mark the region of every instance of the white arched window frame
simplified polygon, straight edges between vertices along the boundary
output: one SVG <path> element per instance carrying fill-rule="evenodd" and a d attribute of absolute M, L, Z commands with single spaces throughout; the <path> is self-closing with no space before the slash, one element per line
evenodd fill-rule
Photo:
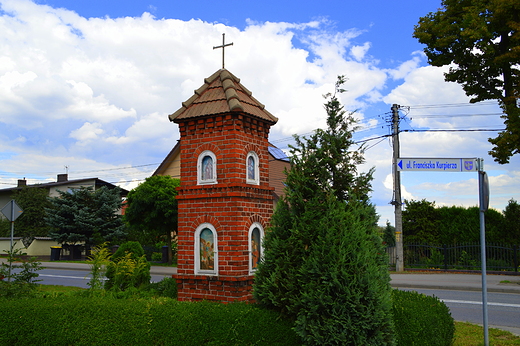
<path fill-rule="evenodd" d="M 216 229 L 209 223 L 203 223 L 197 227 L 194 238 L 195 240 L 194 252 L 195 262 L 195 275 L 218 275 L 218 239 Z"/>
<path fill-rule="evenodd" d="M 259 160 L 258 155 L 254 152 L 252 151 L 247 154 L 246 159 L 246 183 L 250 184 L 259 185 L 260 181 L 259 176 Z"/>
<path fill-rule="evenodd" d="M 217 176 L 216 171 L 217 162 L 215 154 L 209 150 L 205 150 L 199 155 L 197 163 L 197 184 L 201 185 L 206 184 L 217 184 Z"/>
<path fill-rule="evenodd" d="M 263 246 L 264 230 L 261 224 L 256 222 L 251 225 L 249 232 L 248 240 L 249 252 L 249 270 L 250 274 L 254 274 L 257 268 L 259 262 L 263 256 Z"/>

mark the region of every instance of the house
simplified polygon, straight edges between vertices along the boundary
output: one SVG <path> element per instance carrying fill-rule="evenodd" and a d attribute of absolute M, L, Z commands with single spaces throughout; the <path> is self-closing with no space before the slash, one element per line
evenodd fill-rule
<path fill-rule="evenodd" d="M 107 186 L 109 188 L 114 188 L 117 186 L 115 185 L 97 178 L 86 178 L 70 180 L 68 178 L 68 174 L 57 174 L 57 182 L 53 182 L 38 184 L 27 185 L 27 181 L 24 179 L 19 179 L 17 187 L 0 189 L 0 208 L 7 204 L 12 198 L 14 192 L 23 188 L 23 187 L 36 188 L 42 188 L 47 189 L 49 197 L 55 197 L 59 196 L 58 191 L 70 191 L 82 187 L 91 187 L 95 190 L 103 186 Z M 125 198 L 129 191 L 124 189 L 121 189 L 121 196 Z"/>
<path fill-rule="evenodd" d="M 46 189 L 49 197 L 55 197 L 59 196 L 59 191 L 69 191 L 83 187 L 91 187 L 95 190 L 105 186 L 112 189 L 117 186 L 97 178 L 88 178 L 69 180 L 67 174 L 58 174 L 57 181 L 48 183 L 27 185 L 26 179 L 19 179 L 17 187 L 0 189 L 0 209 L 13 199 L 14 192 L 25 187 L 34 188 Z M 59 246 L 57 242 L 47 237 L 36 237 L 33 239 L 24 239 L 17 237 L 13 239 L 15 240 L 14 248 L 20 249 L 29 256 L 35 256 L 46 259 L 50 252 L 48 248 Z M 11 238 L 0 238 L 0 253 L 5 253 L 10 247 Z M 121 197 L 126 197 L 128 191 L 121 188 Z M 0 213 L 0 218 L 5 218 L 3 214 Z"/>
<path fill-rule="evenodd" d="M 269 185 L 274 188 L 273 195 L 275 204 L 278 202 L 279 198 L 283 195 L 284 191 L 285 170 L 289 170 L 290 166 L 289 159 L 283 151 L 270 143 L 269 142 L 268 150 L 269 160 L 268 158 L 269 168 Z M 179 141 L 168 154 L 153 174 L 161 176 L 170 175 L 171 177 L 180 179 L 180 168 L 181 164 L 180 159 L 180 141 Z"/>

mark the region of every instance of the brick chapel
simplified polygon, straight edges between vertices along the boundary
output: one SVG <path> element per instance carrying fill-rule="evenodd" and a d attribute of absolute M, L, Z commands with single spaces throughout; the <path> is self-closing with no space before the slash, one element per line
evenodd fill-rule
<path fill-rule="evenodd" d="M 169 120 L 179 125 L 180 139 L 176 149 L 180 173 L 181 186 L 178 191 L 178 273 L 174 276 L 178 282 L 178 300 L 211 300 L 227 302 L 252 300 L 252 287 L 255 269 L 262 254 L 262 238 L 272 215 L 276 189 L 270 181 L 270 175 L 283 173 L 274 173 L 272 163 L 283 162 L 283 167 L 288 167 L 288 163 L 268 141 L 269 128 L 277 123 L 277 118 L 267 111 L 230 71 L 222 68 L 209 77 L 190 99 L 183 103 L 181 108 L 169 116 Z M 164 161 L 158 170 L 166 171 Z"/>

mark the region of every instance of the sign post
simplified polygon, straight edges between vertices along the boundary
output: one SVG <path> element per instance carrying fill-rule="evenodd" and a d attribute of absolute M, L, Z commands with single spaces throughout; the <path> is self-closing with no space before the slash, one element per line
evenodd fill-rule
<path fill-rule="evenodd" d="M 487 211 L 489 203 L 489 185 L 487 175 L 483 168 L 483 159 L 471 158 L 397 158 L 397 171 L 404 171 L 427 172 L 478 172 L 479 188 L 480 231 L 481 253 L 482 289 L 483 316 L 484 336 L 484 345 L 489 346 L 488 325 L 487 292 L 486 267 L 486 252 L 485 229 L 485 224 L 484 213 Z"/>
<path fill-rule="evenodd" d="M 11 257 L 12 255 L 14 243 L 14 221 L 20 216 L 23 211 L 18 205 L 14 199 L 13 199 L 4 206 L 1 211 L 4 215 L 11 223 L 11 230 L 10 247 Z M 11 265 L 9 268 L 9 281 L 11 277 Z"/>
<path fill-rule="evenodd" d="M 484 346 L 489 346 L 488 321 L 487 294 L 487 272 L 485 226 L 485 213 L 488 209 L 489 203 L 489 184 L 487 175 L 483 168 L 483 160 L 479 160 L 479 172 L 478 170 L 479 178 L 479 204 L 480 226 L 481 257 L 482 292 L 483 314 L 484 342 Z"/>
<path fill-rule="evenodd" d="M 398 171 L 409 171 L 432 172 L 477 172 L 478 159 L 474 158 L 399 158 L 397 162 Z"/>

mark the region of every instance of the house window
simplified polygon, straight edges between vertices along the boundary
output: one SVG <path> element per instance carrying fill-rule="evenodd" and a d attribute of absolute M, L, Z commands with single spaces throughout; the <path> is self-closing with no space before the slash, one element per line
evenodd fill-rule
<path fill-rule="evenodd" d="M 217 239 L 217 234 L 215 229 L 210 223 L 204 223 L 198 227 L 195 233 L 195 274 L 206 275 L 218 275 L 218 262 Z"/>
<path fill-rule="evenodd" d="M 262 246 L 263 238 L 264 234 L 262 226 L 258 223 L 255 222 L 250 228 L 249 231 L 249 267 L 250 273 L 254 273 L 258 266 L 258 264 L 261 259 L 263 255 L 263 250 Z"/>
<path fill-rule="evenodd" d="M 198 158 L 197 169 L 198 173 L 197 178 L 197 182 L 199 185 L 204 184 L 217 184 L 216 167 L 217 164 L 215 155 L 210 151 L 205 151 L 200 154 Z"/>
<path fill-rule="evenodd" d="M 246 183 L 258 185 L 260 180 L 259 179 L 259 164 L 258 155 L 254 152 L 250 152 L 247 154 L 246 161 Z"/>

